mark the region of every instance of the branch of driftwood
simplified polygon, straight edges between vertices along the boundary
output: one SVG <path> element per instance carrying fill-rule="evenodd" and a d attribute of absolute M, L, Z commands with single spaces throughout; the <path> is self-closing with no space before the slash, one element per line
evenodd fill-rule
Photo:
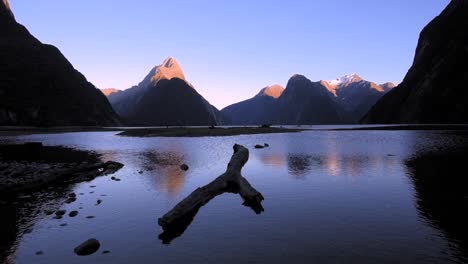
<path fill-rule="evenodd" d="M 190 224 L 200 208 L 217 196 L 224 193 L 238 193 L 244 200 L 244 205 L 250 207 L 258 214 L 264 211 L 261 203 L 264 199 L 263 195 L 250 185 L 250 183 L 240 174 L 243 167 L 249 159 L 249 150 L 241 145 L 235 144 L 233 147 L 234 152 L 228 164 L 226 172 L 221 175 L 207 185 L 198 188 L 187 197 L 180 202 L 171 210 L 162 217 L 158 219 L 158 224 L 163 228 L 164 232 L 159 236 L 163 243 L 169 243 L 175 238 L 181 235 Z"/>

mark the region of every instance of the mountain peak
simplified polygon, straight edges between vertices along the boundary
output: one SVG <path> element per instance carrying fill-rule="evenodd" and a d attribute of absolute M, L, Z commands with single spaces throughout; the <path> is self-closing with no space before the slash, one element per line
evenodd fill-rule
<path fill-rule="evenodd" d="M 390 90 L 396 87 L 396 85 L 395 84 L 391 82 L 388 82 L 380 85 L 385 91 Z"/>
<path fill-rule="evenodd" d="M 5 14 L 13 18 L 15 18 L 13 13 L 10 7 L 8 0 L 0 0 L 0 16 L 3 16 L 2 13 L 7 13 Z"/>
<path fill-rule="evenodd" d="M 362 81 L 363 80 L 358 74 L 352 73 L 354 74 L 349 74 L 331 81 L 327 81 L 328 84 L 334 88 L 339 87 L 337 86 L 345 85 L 350 83 Z"/>
<path fill-rule="evenodd" d="M 104 89 L 100 89 L 100 90 L 106 97 L 114 93 L 121 92 L 121 90 L 113 88 L 102 88 Z"/>
<path fill-rule="evenodd" d="M 185 77 L 181 67 L 175 59 L 171 57 L 169 57 L 164 60 L 162 64 L 155 67 L 154 70 L 154 74 L 151 78 L 151 81 L 154 83 L 159 81 L 163 79 L 165 79 L 169 80 L 173 78 L 178 78 L 184 80 L 185 80 Z"/>
<path fill-rule="evenodd" d="M 284 90 L 284 87 L 280 86 L 282 85 L 275 84 L 274 85 L 268 86 L 262 89 L 261 90 L 257 95 L 258 96 L 268 96 L 276 99 L 280 97 Z"/>

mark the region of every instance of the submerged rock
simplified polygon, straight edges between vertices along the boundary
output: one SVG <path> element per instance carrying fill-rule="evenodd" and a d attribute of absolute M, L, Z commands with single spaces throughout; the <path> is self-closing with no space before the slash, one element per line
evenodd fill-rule
<path fill-rule="evenodd" d="M 77 247 L 74 250 L 75 253 L 80 256 L 85 256 L 90 255 L 96 252 L 100 247 L 100 243 L 98 240 L 94 239 L 89 239 L 81 244 Z"/>
<path fill-rule="evenodd" d="M 257 144 L 256 146 L 255 144 L 255 148 L 258 149 L 263 149 L 265 146 Z"/>
<path fill-rule="evenodd" d="M 186 171 L 190 168 L 189 167 L 187 164 L 184 164 L 180 165 L 180 168 L 185 171 Z"/>
<path fill-rule="evenodd" d="M 72 211 L 69 213 L 69 217 L 74 217 L 78 215 L 78 211 L 74 210 L 76 211 Z"/>
<path fill-rule="evenodd" d="M 58 216 L 63 216 L 66 212 L 66 210 L 59 210 L 55 212 L 55 215 Z"/>

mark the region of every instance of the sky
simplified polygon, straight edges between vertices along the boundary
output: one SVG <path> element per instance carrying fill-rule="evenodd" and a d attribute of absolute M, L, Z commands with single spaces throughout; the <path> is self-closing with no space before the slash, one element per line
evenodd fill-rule
<path fill-rule="evenodd" d="M 419 34 L 423 27 L 444 9 L 450 0 L 394 0 L 390 1 L 370 0 L 211 0 L 144 0 L 125 1 L 117 0 L 82 0 L 78 1 L 46 0 L 34 1 L 8 0 L 18 22 L 26 26 L 34 36 L 43 42 L 57 46 L 76 68 L 99 88 L 126 89 L 140 82 L 154 66 L 160 64 L 168 56 L 174 57 L 182 67 L 188 81 L 212 104 L 220 109 L 228 105 L 254 96 L 263 87 L 274 84 L 286 85 L 289 78 L 295 74 L 302 74 L 313 81 L 334 79 L 355 72 L 365 79 L 376 83 L 401 82 L 412 63 Z"/>

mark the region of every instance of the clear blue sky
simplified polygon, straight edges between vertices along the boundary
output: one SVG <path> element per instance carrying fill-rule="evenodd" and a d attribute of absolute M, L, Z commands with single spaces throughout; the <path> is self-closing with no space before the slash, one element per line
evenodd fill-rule
<path fill-rule="evenodd" d="M 264 86 L 276 83 L 285 86 L 290 76 L 297 73 L 303 74 L 312 80 L 333 79 L 349 73 L 358 73 L 365 79 L 379 83 L 390 81 L 399 83 L 411 65 L 419 33 L 426 24 L 443 10 L 450 0 L 356 0 L 352 1 L 346 0 L 274 0 L 185 0 L 146 1 L 94 0 L 67 1 L 61 0 L 9 0 L 18 22 L 24 24 L 40 41 L 57 46 L 79 71 L 99 88 L 115 88 L 124 89 L 140 82 L 153 66 L 159 64 L 168 56 L 176 58 L 183 68 L 187 78 L 203 96 L 218 108 L 252 97 Z"/>

